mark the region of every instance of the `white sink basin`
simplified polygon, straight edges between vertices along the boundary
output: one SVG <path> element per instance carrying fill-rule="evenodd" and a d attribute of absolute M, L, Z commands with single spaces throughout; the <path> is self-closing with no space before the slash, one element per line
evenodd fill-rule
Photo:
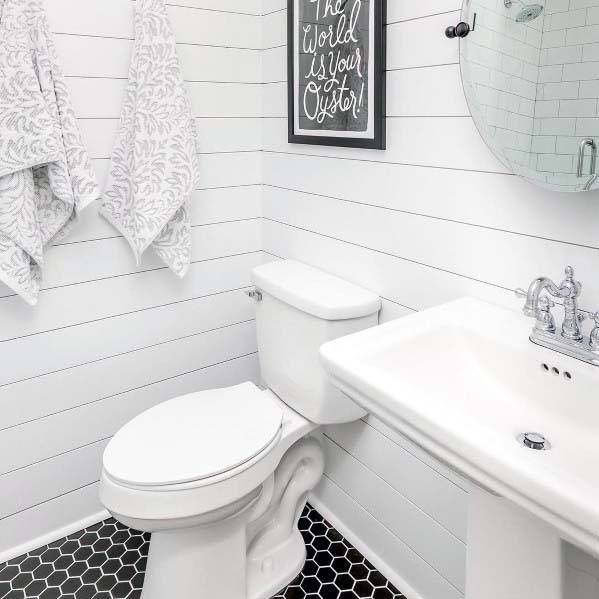
<path fill-rule="evenodd" d="M 325 365 L 336 385 L 365 408 L 483 487 L 509 499 L 557 529 L 561 536 L 599 556 L 599 369 L 535 345 L 528 341 L 533 321 L 517 313 L 469 298 L 423 312 L 326 344 L 321 351 Z M 537 451 L 525 447 L 516 440 L 519 434 L 538 431 L 553 444 L 549 451 Z"/>

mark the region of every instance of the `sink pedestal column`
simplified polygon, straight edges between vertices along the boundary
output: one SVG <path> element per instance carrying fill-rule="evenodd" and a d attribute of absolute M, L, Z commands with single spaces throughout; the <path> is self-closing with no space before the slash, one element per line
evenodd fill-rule
<path fill-rule="evenodd" d="M 562 546 L 557 531 L 540 520 L 530 516 L 511 502 L 475 488 L 469 498 L 467 550 L 467 568 L 466 599 L 525 599 L 535 597 L 546 599 L 563 599 L 562 582 Z"/>

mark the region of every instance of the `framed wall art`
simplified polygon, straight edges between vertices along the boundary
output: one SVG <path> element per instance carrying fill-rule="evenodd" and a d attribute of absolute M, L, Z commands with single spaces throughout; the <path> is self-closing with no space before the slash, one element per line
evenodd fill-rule
<path fill-rule="evenodd" d="M 385 38 L 386 0 L 288 0 L 288 98 L 289 142 L 294 143 L 377 149 L 385 149 L 386 42 Z"/>

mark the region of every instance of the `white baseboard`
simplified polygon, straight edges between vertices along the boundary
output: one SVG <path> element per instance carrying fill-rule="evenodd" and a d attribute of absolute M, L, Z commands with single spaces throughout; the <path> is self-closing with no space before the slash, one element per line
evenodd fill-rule
<path fill-rule="evenodd" d="M 407 599 L 425 599 L 422 595 L 412 588 L 402 577 L 399 573 L 389 566 L 385 559 L 372 550 L 370 546 L 355 534 L 353 530 L 335 515 L 334 511 L 313 493 L 311 493 L 309 499 L 309 503 L 320 512 L 323 517 L 327 520 L 367 559 L 395 586 L 404 594 Z"/>
<path fill-rule="evenodd" d="M 23 555 L 29 552 L 98 523 L 110 517 L 109 511 L 103 510 L 74 522 L 70 524 L 37 537 L 25 543 L 0 553 L 0 564 L 12 559 Z"/>

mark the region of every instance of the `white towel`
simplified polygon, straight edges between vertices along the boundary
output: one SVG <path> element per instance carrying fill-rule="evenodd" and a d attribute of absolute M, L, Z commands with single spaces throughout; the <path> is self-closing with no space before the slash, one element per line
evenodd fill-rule
<path fill-rule="evenodd" d="M 101 213 L 122 233 L 129 243 L 139 264 L 145 251 L 151 246 L 160 258 L 181 278 L 187 273 L 191 259 L 191 229 L 189 212 L 192 193 L 198 184 L 197 145 L 195 124 L 177 56 L 176 45 L 166 9 L 164 0 L 137 0 L 136 37 L 119 132 L 112 159 L 107 188 Z"/>
<path fill-rule="evenodd" d="M 74 224 L 78 212 L 100 196 L 88 155 L 82 142 L 69 96 L 57 59 L 41 0 L 0 0 L 0 279 L 33 306 L 37 302 L 42 280 L 43 250 L 49 243 L 63 238 Z"/>

